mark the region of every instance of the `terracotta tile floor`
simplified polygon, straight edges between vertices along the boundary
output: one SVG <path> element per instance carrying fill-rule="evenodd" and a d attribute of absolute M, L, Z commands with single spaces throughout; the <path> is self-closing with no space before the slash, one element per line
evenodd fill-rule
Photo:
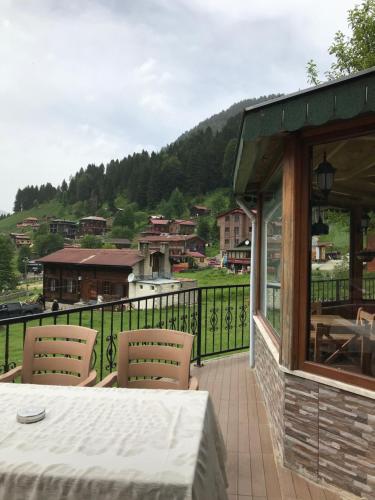
<path fill-rule="evenodd" d="M 248 367 L 248 353 L 229 356 L 218 360 L 208 361 L 200 368 L 192 367 L 192 373 L 199 378 L 200 388 L 210 392 L 226 443 L 228 455 L 227 470 L 229 485 L 228 491 L 230 500 L 278 500 L 283 499 L 338 500 L 346 497 L 315 485 L 299 475 L 283 467 L 275 460 L 267 416 L 261 394 L 256 383 L 254 373 Z"/>

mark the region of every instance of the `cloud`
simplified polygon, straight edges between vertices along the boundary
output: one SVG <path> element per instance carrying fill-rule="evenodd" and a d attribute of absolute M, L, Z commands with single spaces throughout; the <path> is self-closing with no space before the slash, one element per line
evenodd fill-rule
<path fill-rule="evenodd" d="M 173 140 L 200 121 L 241 99 L 276 92 L 290 92 L 306 86 L 305 67 L 307 60 L 313 56 L 324 70 L 329 66 L 328 47 L 336 30 L 346 28 L 346 11 L 355 4 L 355 0 L 303 0 L 266 0 L 259 2 L 244 0 L 144 0 L 140 3 L 117 0 L 30 0 L 23 2 L 3 0 L 0 16 L 0 151 L 1 171 L 7 180 L 0 185 L 0 209 L 11 209 L 17 188 L 28 184 L 59 183 L 89 163 L 99 164 L 144 149 L 158 149 Z"/>

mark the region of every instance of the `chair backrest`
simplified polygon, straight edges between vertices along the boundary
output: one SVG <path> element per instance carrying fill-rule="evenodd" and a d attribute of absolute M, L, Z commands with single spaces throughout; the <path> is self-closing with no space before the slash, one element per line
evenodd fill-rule
<path fill-rule="evenodd" d="M 315 302 L 311 302 L 310 313 L 313 315 L 321 315 L 322 313 L 322 303 L 319 301 L 313 301 Z"/>
<path fill-rule="evenodd" d="M 22 383 L 29 383 L 53 385 L 77 385 L 89 376 L 91 359 L 96 338 L 97 331 L 85 327 L 70 325 L 47 325 L 49 326 L 28 327 L 26 333 L 24 347 L 22 374 Z"/>
<path fill-rule="evenodd" d="M 139 388 L 170 389 L 188 389 L 189 383 L 191 353 L 194 340 L 194 336 L 186 333 L 173 330 L 159 329 L 146 329 L 122 332 L 119 336 L 118 379 L 118 387 Z"/>
<path fill-rule="evenodd" d="M 374 331 L 375 319 L 375 315 L 374 313 L 370 313 L 366 311 L 361 307 L 360 307 L 357 312 L 357 318 L 356 323 L 359 325 L 365 326 L 365 327 L 369 328 L 372 333 Z"/>

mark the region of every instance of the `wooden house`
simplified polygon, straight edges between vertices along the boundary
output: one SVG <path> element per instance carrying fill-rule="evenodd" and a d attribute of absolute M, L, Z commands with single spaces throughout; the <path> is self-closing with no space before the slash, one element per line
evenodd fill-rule
<path fill-rule="evenodd" d="M 79 224 L 79 231 L 81 235 L 96 235 L 101 236 L 105 234 L 107 229 L 107 220 L 102 217 L 93 216 L 89 216 L 80 219 Z"/>
<path fill-rule="evenodd" d="M 140 243 L 145 243 L 149 244 L 151 250 L 157 251 L 161 249 L 166 243 L 169 248 L 169 256 L 171 264 L 174 264 L 188 261 L 189 252 L 197 252 L 204 256 L 205 254 L 205 241 L 196 235 L 180 235 L 167 234 L 163 235 L 142 237 L 139 240 Z"/>
<path fill-rule="evenodd" d="M 54 219 L 50 221 L 49 226 L 50 233 L 57 234 L 61 234 L 65 238 L 71 239 L 75 239 L 77 234 L 78 226 L 75 221 L 70 221 L 62 219 Z"/>
<path fill-rule="evenodd" d="M 201 205 L 193 205 L 190 209 L 190 213 L 191 217 L 195 217 L 204 216 L 210 215 L 211 211 L 208 207 Z"/>
<path fill-rule="evenodd" d="M 83 301 L 96 300 L 99 294 L 106 300 L 114 300 L 129 296 L 129 285 L 128 278 L 129 274 L 133 274 L 139 279 L 151 279 L 170 274 L 168 252 L 164 247 L 159 252 L 154 251 L 150 252 L 148 245 L 141 245 L 139 249 L 99 249 L 65 248 L 37 260 L 37 262 L 42 263 L 44 268 L 43 285 L 43 294 L 47 300 L 56 300 L 68 303 Z"/>
<path fill-rule="evenodd" d="M 10 233 L 10 237 L 17 247 L 28 246 L 28 247 L 31 246 L 32 242 L 31 237 L 25 234 L 21 233 Z"/>

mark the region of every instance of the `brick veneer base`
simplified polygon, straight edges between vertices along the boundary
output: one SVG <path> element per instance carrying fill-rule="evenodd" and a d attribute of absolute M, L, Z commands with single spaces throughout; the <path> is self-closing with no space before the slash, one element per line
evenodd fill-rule
<path fill-rule="evenodd" d="M 288 467 L 304 474 L 314 480 L 330 484 L 366 499 L 375 499 L 375 400 L 282 372 L 261 334 L 258 330 L 256 336 L 256 375 L 263 394 L 271 423 L 273 438 L 282 461 Z"/>

